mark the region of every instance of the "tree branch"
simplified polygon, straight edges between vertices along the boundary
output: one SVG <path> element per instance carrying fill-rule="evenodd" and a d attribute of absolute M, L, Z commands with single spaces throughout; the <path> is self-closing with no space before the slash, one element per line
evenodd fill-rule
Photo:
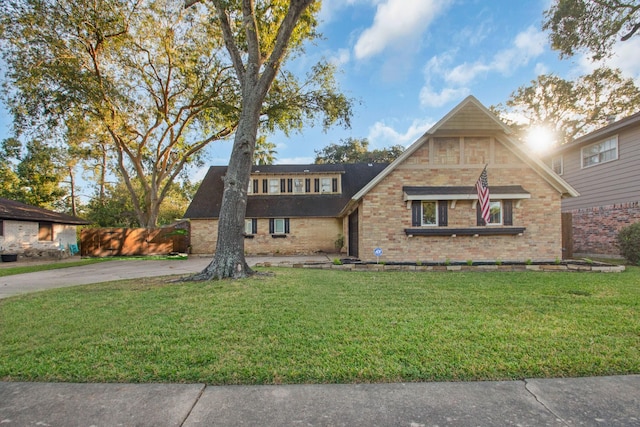
<path fill-rule="evenodd" d="M 290 6 L 284 19 L 279 27 L 274 47 L 266 63 L 258 84 L 258 88 L 262 95 L 267 93 L 280 67 L 283 58 L 290 41 L 291 36 L 300 17 L 304 10 L 314 2 L 314 0 L 290 0 Z"/>
<path fill-rule="evenodd" d="M 242 57 L 237 45 L 236 45 L 230 23 L 229 17 L 224 7 L 219 1 L 215 0 L 213 1 L 222 30 L 224 43 L 230 55 L 240 83 L 243 84 L 245 78 L 246 70 L 242 60 Z"/>

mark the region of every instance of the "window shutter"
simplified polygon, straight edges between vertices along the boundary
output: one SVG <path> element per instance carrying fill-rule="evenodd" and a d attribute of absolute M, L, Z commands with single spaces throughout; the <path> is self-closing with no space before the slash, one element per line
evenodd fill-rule
<path fill-rule="evenodd" d="M 257 220 L 258 219 L 254 218 L 252 220 L 252 234 L 257 234 Z"/>
<path fill-rule="evenodd" d="M 258 193 L 259 187 L 258 181 L 259 180 L 255 179 L 253 181 L 253 193 L 256 194 Z"/>
<path fill-rule="evenodd" d="M 448 206 L 447 201 L 439 201 L 437 202 L 438 214 L 438 225 L 441 226 L 448 226 Z"/>
<path fill-rule="evenodd" d="M 332 181 L 332 192 L 337 193 L 338 191 L 338 180 L 337 178 L 333 178 Z"/>
<path fill-rule="evenodd" d="M 293 193 L 293 179 L 289 178 L 291 179 L 287 179 L 287 192 L 291 193 L 292 191 Z"/>
<path fill-rule="evenodd" d="M 503 213 L 503 224 L 506 226 L 512 226 L 513 224 L 513 204 L 512 200 L 504 200 L 502 201 Z"/>
<path fill-rule="evenodd" d="M 314 190 L 316 193 L 320 191 L 320 181 L 317 177 L 315 180 L 314 178 Z"/>
<path fill-rule="evenodd" d="M 286 191 L 286 180 L 284 179 L 280 179 L 280 191 L 281 193 L 285 193 Z"/>
<path fill-rule="evenodd" d="M 477 203 L 476 205 L 477 223 L 478 226 L 482 226 L 486 225 L 484 220 L 481 216 L 481 212 L 480 203 Z"/>
<path fill-rule="evenodd" d="M 310 193 L 311 191 L 310 179 L 308 178 L 306 178 L 305 181 L 305 191 L 306 193 Z"/>
<path fill-rule="evenodd" d="M 415 200 L 413 201 L 412 202 L 412 226 L 420 226 L 421 224 L 421 201 Z"/>
<path fill-rule="evenodd" d="M 269 220 L 269 234 L 274 234 L 275 230 L 275 225 L 274 220 L 275 219 L 271 218 Z"/>
<path fill-rule="evenodd" d="M 290 232 L 290 222 L 289 218 L 285 218 L 284 221 L 285 230 L 285 234 L 289 234 Z"/>
<path fill-rule="evenodd" d="M 266 194 L 267 192 L 268 194 L 268 183 L 267 179 L 263 179 L 262 182 L 263 191 L 262 192 Z"/>

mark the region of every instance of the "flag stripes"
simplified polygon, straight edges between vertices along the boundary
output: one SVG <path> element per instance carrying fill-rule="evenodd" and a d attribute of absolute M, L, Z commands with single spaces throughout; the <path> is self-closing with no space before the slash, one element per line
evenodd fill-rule
<path fill-rule="evenodd" d="M 481 214 L 480 216 L 485 221 L 485 225 L 489 223 L 490 217 L 490 198 L 486 165 L 476 183 L 476 187 L 478 195 L 478 205 L 477 209 L 479 209 Z"/>

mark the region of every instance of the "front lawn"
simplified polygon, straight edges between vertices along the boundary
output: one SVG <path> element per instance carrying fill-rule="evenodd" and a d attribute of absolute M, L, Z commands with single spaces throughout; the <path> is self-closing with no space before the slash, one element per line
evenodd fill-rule
<path fill-rule="evenodd" d="M 275 277 L 257 277 L 248 280 L 198 283 L 169 283 L 166 278 L 153 278 L 61 289 L 0 300 L 0 380 L 99 382 L 202 382 L 210 384 L 334 383 L 450 380 L 486 380 L 640 373 L 640 268 L 630 267 L 622 274 L 513 272 L 461 273 L 356 272 L 298 269 L 275 269 Z"/>

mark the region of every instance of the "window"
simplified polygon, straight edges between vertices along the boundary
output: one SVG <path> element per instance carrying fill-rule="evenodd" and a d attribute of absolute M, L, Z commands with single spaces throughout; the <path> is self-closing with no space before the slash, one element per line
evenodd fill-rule
<path fill-rule="evenodd" d="M 39 225 L 38 236 L 38 240 L 41 241 L 53 241 L 53 227 L 52 223 L 44 222 L 40 222 Z"/>
<path fill-rule="evenodd" d="M 270 179 L 269 182 L 269 193 L 271 194 L 275 194 L 279 193 L 280 189 L 280 180 L 278 179 Z"/>
<path fill-rule="evenodd" d="M 513 226 L 513 200 L 502 200 L 500 201 L 490 201 L 490 219 L 487 225 L 481 217 L 481 211 L 479 208 L 479 203 L 476 207 L 477 215 L 477 226 L 490 225 L 496 225 Z"/>
<path fill-rule="evenodd" d="M 253 218 L 255 219 L 245 219 L 245 227 L 244 234 L 247 235 L 253 235 L 257 234 L 257 219 Z"/>
<path fill-rule="evenodd" d="M 611 138 L 601 142 L 584 147 L 581 151 L 582 155 L 582 168 L 588 167 L 618 159 L 618 144 L 617 135 Z"/>
<path fill-rule="evenodd" d="M 490 219 L 488 225 L 502 225 L 502 203 L 499 201 L 490 201 Z"/>
<path fill-rule="evenodd" d="M 273 218 L 269 220 L 269 229 L 270 227 L 269 233 L 273 235 L 280 235 L 289 234 L 290 231 L 289 220 L 288 218 Z"/>
<path fill-rule="evenodd" d="M 4 225 L 3 220 L 0 220 L 0 236 L 4 236 Z"/>
<path fill-rule="evenodd" d="M 305 192 L 304 181 L 303 179 L 294 179 L 293 182 L 293 187 L 294 193 L 303 193 Z"/>
<path fill-rule="evenodd" d="M 321 192 L 324 193 L 331 192 L 332 186 L 332 182 L 331 178 L 322 178 L 321 181 Z"/>
<path fill-rule="evenodd" d="M 448 205 L 447 201 L 426 201 L 414 200 L 412 203 L 412 226 L 448 226 Z"/>
<path fill-rule="evenodd" d="M 560 156 L 556 156 L 551 159 L 551 167 L 553 171 L 559 175 L 563 175 L 563 155 L 558 155 Z"/>
<path fill-rule="evenodd" d="M 438 225 L 437 218 L 437 201 L 422 201 L 422 214 L 421 219 L 422 217 L 421 226 L 433 226 Z"/>

